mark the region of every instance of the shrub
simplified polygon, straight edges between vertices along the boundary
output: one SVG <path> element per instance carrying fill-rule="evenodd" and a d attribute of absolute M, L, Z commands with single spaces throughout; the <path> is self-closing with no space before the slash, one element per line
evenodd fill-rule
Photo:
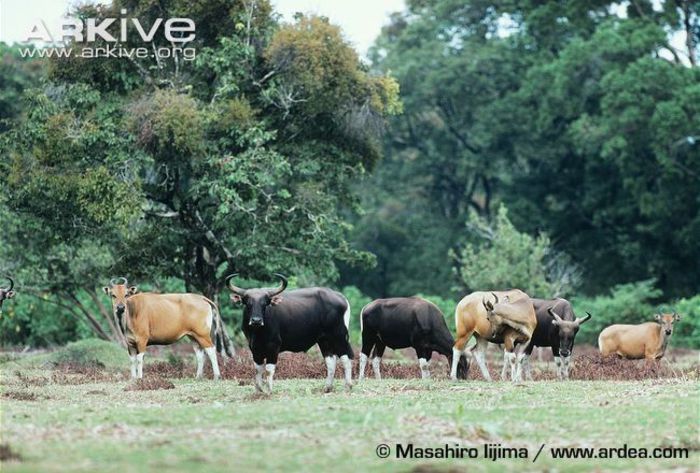
<path fill-rule="evenodd" d="M 688 299 L 681 299 L 672 306 L 681 317 L 681 319 L 676 326 L 672 340 L 672 344 L 676 346 L 683 346 L 698 349 L 700 348 L 700 295 L 696 295 Z"/>
<path fill-rule="evenodd" d="M 54 364 L 64 364 L 82 366 L 88 366 L 121 369 L 128 365 L 129 361 L 126 350 L 114 343 L 96 339 L 87 339 L 71 343 L 51 354 L 48 361 Z"/>
<path fill-rule="evenodd" d="M 653 315 L 656 309 L 651 301 L 661 296 L 662 292 L 654 287 L 655 279 L 614 286 L 609 295 L 601 295 L 593 297 L 575 297 L 571 299 L 577 316 L 582 317 L 587 311 L 592 314 L 592 319 L 582 326 L 576 341 L 596 344 L 600 331 L 611 324 L 636 324 L 653 320 Z"/>
<path fill-rule="evenodd" d="M 466 224 L 470 237 L 461 250 L 454 254 L 459 263 L 457 270 L 458 276 L 465 287 L 471 290 L 490 290 L 513 288 L 519 288 L 534 297 L 553 297 L 565 295 L 577 285 L 580 277 L 577 267 L 572 264 L 568 256 L 553 249 L 548 236 L 544 234 L 534 237 L 523 232 L 519 232 L 509 220 L 505 206 L 501 206 L 494 221 L 490 222 L 472 212 Z"/>

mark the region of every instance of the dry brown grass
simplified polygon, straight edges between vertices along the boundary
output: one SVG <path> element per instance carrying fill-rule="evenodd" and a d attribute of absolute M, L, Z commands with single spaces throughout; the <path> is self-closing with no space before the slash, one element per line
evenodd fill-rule
<path fill-rule="evenodd" d="M 0 461 L 4 462 L 7 461 L 21 461 L 22 459 L 21 455 L 12 449 L 10 445 L 6 443 L 2 443 L 0 446 Z"/>
<path fill-rule="evenodd" d="M 167 379 L 157 375 L 150 375 L 140 379 L 134 380 L 127 385 L 124 390 L 127 391 L 147 391 L 167 389 L 174 389 L 175 387 L 173 383 Z"/>

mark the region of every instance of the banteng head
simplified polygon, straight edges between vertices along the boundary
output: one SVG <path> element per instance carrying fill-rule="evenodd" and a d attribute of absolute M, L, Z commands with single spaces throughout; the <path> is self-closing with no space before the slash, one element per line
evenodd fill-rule
<path fill-rule="evenodd" d="M 667 313 L 657 313 L 655 316 L 655 321 L 660 324 L 663 330 L 667 336 L 672 335 L 673 329 L 673 323 L 680 321 L 680 317 L 675 311 L 671 314 Z"/>
<path fill-rule="evenodd" d="M 485 309 L 487 314 L 487 318 L 491 323 L 498 322 L 499 315 L 504 305 L 509 303 L 509 299 L 506 295 L 502 302 L 501 302 L 496 294 L 492 292 L 494 300 L 493 302 L 482 297 L 482 303 Z"/>
<path fill-rule="evenodd" d="M 552 324 L 558 329 L 559 349 L 559 354 L 563 357 L 569 357 L 572 353 L 575 337 L 581 325 L 582 324 L 591 318 L 591 314 L 586 312 L 587 315 L 583 318 L 573 317 L 573 311 L 571 317 L 564 317 L 556 312 L 553 306 L 548 308 L 548 312 L 553 319 Z"/>
<path fill-rule="evenodd" d="M 126 299 L 131 296 L 137 293 L 137 286 L 128 286 L 127 278 L 121 277 L 112 279 L 109 286 L 103 287 L 104 292 L 111 297 L 112 305 L 115 314 L 119 317 L 123 315 L 126 309 Z"/>
<path fill-rule="evenodd" d="M 237 273 L 231 275 L 226 278 L 226 282 L 232 293 L 230 297 L 233 303 L 243 303 L 243 326 L 260 327 L 264 326 L 264 317 L 267 307 L 271 305 L 276 305 L 282 301 L 282 292 L 286 289 L 288 282 L 284 275 L 279 274 L 275 274 L 281 281 L 280 287 L 272 289 L 268 288 L 248 289 L 243 289 L 233 285 L 232 279 L 238 275 Z"/>
<path fill-rule="evenodd" d="M 5 278 L 9 281 L 9 285 L 4 287 L 0 287 L 0 312 L 2 309 L 2 305 L 5 299 L 9 299 L 15 296 L 15 290 L 13 292 L 14 282 L 9 276 Z"/>

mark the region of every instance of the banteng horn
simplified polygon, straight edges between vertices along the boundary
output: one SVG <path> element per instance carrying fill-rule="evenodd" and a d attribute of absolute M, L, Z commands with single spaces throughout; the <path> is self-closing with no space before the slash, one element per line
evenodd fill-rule
<path fill-rule="evenodd" d="M 549 307 L 547 311 L 557 322 L 562 322 L 562 318 L 557 314 L 553 311 L 553 306 L 551 307 Z"/>
<path fill-rule="evenodd" d="M 228 276 L 227 277 L 225 281 L 226 284 L 231 291 L 232 292 L 240 296 L 244 296 L 246 292 L 246 290 L 238 287 L 232 284 L 232 279 L 238 276 L 239 273 L 235 273 Z"/>
<path fill-rule="evenodd" d="M 118 278 L 114 278 L 110 280 L 110 286 L 121 285 L 127 285 L 127 279 L 124 277 L 120 277 Z"/>
<path fill-rule="evenodd" d="M 14 282 L 13 279 L 8 276 L 6 276 L 6 279 L 9 280 L 10 284 L 11 285 L 7 288 L 3 288 L 4 293 L 5 292 L 11 292 L 14 286 Z"/>
<path fill-rule="evenodd" d="M 283 292 L 286 288 L 288 284 L 287 278 L 283 275 L 278 273 L 273 274 L 281 280 L 281 286 L 276 289 L 268 292 L 268 295 L 271 297 L 278 295 Z"/>
<path fill-rule="evenodd" d="M 585 313 L 587 314 L 585 317 L 576 319 L 576 323 L 579 325 L 585 322 L 591 318 L 592 317 L 590 313 L 588 312 Z"/>

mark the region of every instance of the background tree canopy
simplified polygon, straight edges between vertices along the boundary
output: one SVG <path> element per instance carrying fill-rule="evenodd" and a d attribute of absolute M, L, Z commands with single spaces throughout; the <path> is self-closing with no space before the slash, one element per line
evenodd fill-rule
<path fill-rule="evenodd" d="M 217 300 L 226 274 L 238 272 L 263 284 L 273 271 L 293 275 L 293 285 L 326 284 L 344 288 L 356 310 L 372 297 L 424 294 L 449 314 L 458 298 L 470 290 L 519 286 L 538 297 L 568 296 L 600 321 L 647 320 L 660 302 L 697 314 L 700 271 L 700 71 L 697 65 L 700 36 L 700 7 L 695 1 L 547 2 L 407 0 L 405 11 L 393 14 L 364 63 L 328 19 L 298 14 L 292 23 L 281 23 L 267 0 L 114 0 L 110 6 L 83 6 L 75 13 L 82 17 L 115 17 L 122 7 L 146 25 L 158 18 L 185 16 L 196 22 L 196 59 L 78 59 L 23 60 L 17 46 L 0 45 L 0 273 L 15 276 L 22 296 L 8 305 L 0 322 L 5 343 L 55 344 L 86 336 L 116 337 L 110 308 L 97 289 L 112 277 L 121 274 L 149 289 L 199 292 Z M 688 345 L 700 344 L 700 324 L 687 319 L 679 337 Z M 686 38 L 683 50 L 670 45 L 673 34 Z M 224 302 L 225 319 L 236 324 L 237 314 Z M 145 46 L 132 34 L 124 47 Z M 156 35 L 156 47 L 171 46 Z"/>
<path fill-rule="evenodd" d="M 475 289 L 469 280 L 456 281 L 450 274 L 456 263 L 448 255 L 475 236 L 463 227 L 471 210 L 491 220 L 498 205 L 505 204 L 515 228 L 532 235 L 545 232 L 558 252 L 567 254 L 582 273 L 580 290 L 588 294 L 605 293 L 612 285 L 653 278 L 668 297 L 697 294 L 700 277 L 700 171 L 700 69 L 696 66 L 700 7 L 694 2 L 628 2 L 624 8 L 616 2 L 480 2 L 408 0 L 406 11 L 394 14 L 371 53 L 375 69 L 392 73 L 400 83 L 405 113 L 392 119 L 385 141 L 386 155 L 363 191 L 366 213 L 357 223 L 354 240 L 377 255 L 378 270 L 344 273 L 344 280 L 373 295 L 405 294 L 425 290 L 447 296 L 458 281 L 463 289 Z M 687 35 L 686 50 L 676 51 L 669 43 L 669 32 Z"/>

